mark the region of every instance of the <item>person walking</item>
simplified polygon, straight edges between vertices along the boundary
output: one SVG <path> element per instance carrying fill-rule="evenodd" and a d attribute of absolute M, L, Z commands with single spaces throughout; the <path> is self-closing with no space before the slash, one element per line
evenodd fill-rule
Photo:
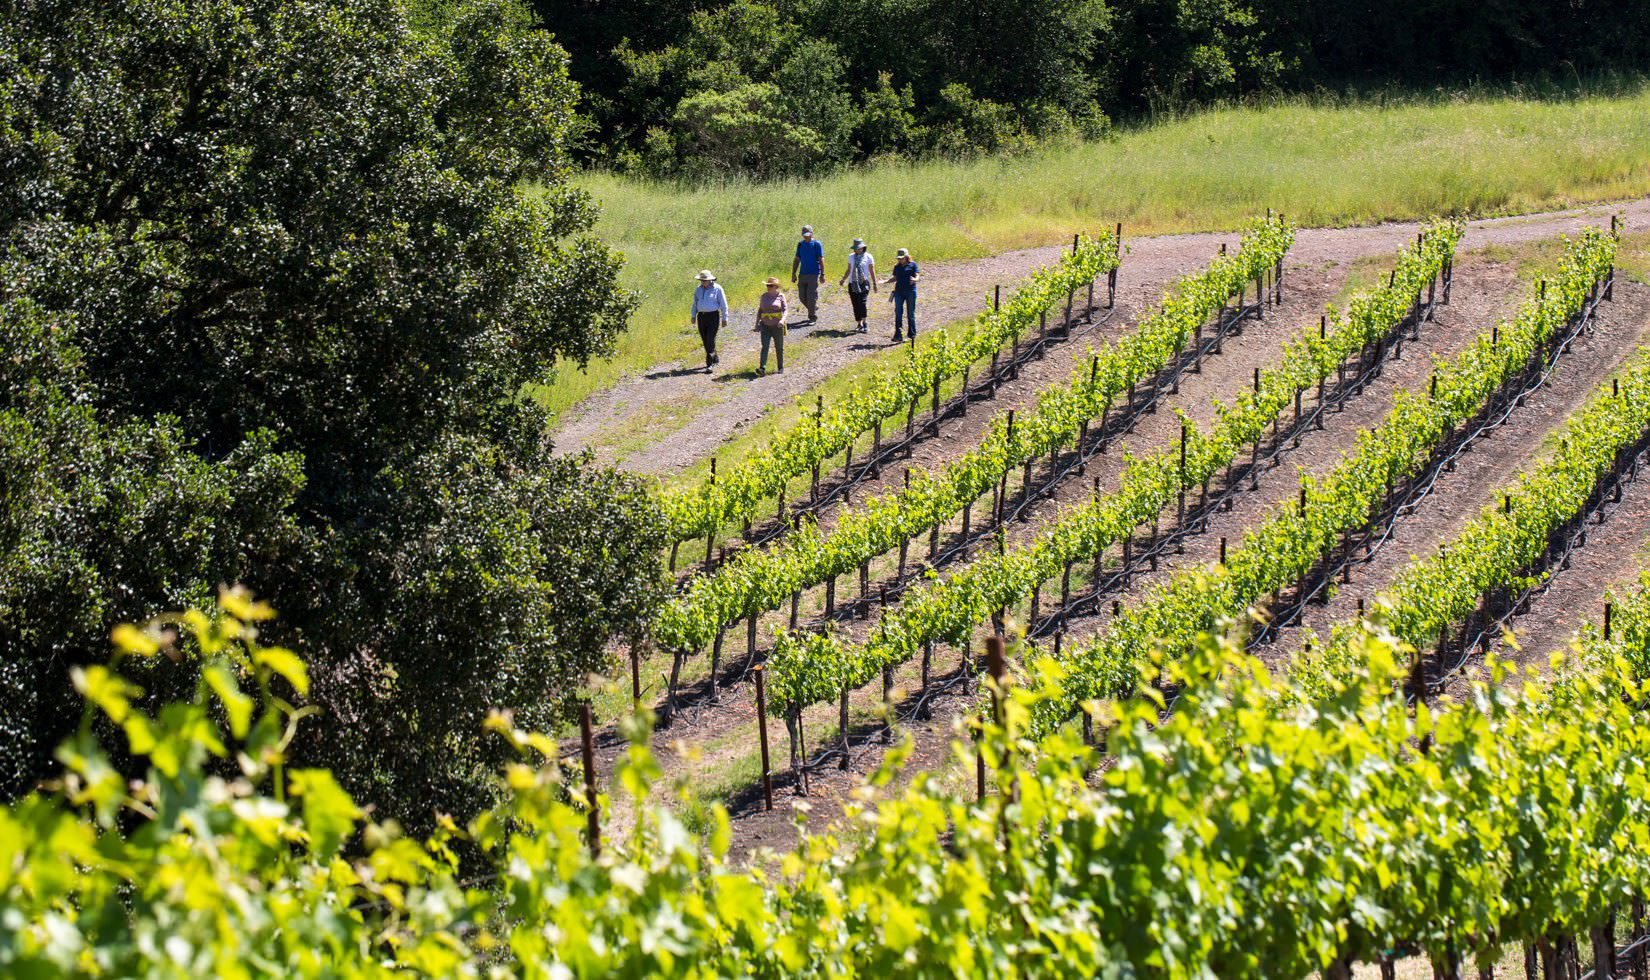
<path fill-rule="evenodd" d="M 705 352 L 705 370 L 708 375 L 715 364 L 719 363 L 719 357 L 716 352 L 716 338 L 719 328 L 726 323 L 728 308 L 724 291 L 717 282 L 715 275 L 708 270 L 702 270 L 697 276 L 698 285 L 694 292 L 690 314 L 690 318 L 697 326 Z"/>
<path fill-rule="evenodd" d="M 862 238 L 854 238 L 846 270 L 838 285 L 846 284 L 858 333 L 868 332 L 867 298 L 869 293 L 878 289 L 874 260 Z"/>
<path fill-rule="evenodd" d="M 908 326 L 910 336 L 914 339 L 917 334 L 915 314 L 917 295 L 917 284 L 920 278 L 920 271 L 918 265 L 905 248 L 899 248 L 896 253 L 896 263 L 890 276 L 884 283 L 895 285 L 890 298 L 894 305 L 894 319 L 895 331 L 892 342 L 897 343 L 902 341 L 902 319 Z"/>
<path fill-rule="evenodd" d="M 774 350 L 777 373 L 783 373 L 783 349 L 786 330 L 785 315 L 789 306 L 786 297 L 780 290 L 781 284 L 777 277 L 769 277 L 765 280 L 766 292 L 759 298 L 756 329 L 760 335 L 760 354 L 758 376 L 765 375 L 770 342 Z"/>
<path fill-rule="evenodd" d="M 822 243 L 815 238 L 811 225 L 803 225 L 801 239 L 797 245 L 793 260 L 791 281 L 798 286 L 799 299 L 808 311 L 807 323 L 811 324 L 817 321 L 818 289 L 825 275 Z"/>

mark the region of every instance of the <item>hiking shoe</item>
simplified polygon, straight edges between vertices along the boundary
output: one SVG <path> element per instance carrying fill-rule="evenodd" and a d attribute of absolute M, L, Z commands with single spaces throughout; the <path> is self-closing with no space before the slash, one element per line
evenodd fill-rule
<path fill-rule="evenodd" d="M 765 368 L 759 367 L 756 373 L 758 377 L 763 377 L 766 373 Z"/>
<path fill-rule="evenodd" d="M 857 333 L 864 334 L 868 332 L 868 325 L 862 322 L 857 325 Z"/>

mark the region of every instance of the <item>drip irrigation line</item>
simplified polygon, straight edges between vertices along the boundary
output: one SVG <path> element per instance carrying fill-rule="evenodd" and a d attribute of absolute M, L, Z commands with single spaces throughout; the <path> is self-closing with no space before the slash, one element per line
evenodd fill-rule
<path fill-rule="evenodd" d="M 1557 369 L 1558 362 L 1577 337 L 1590 330 L 1604 291 L 1599 288 L 1570 320 L 1567 328 L 1542 354 L 1533 371 L 1527 368 L 1515 394 L 1506 397 L 1507 385 L 1491 394 L 1489 403 L 1478 415 L 1478 421 L 1447 437 L 1447 449 L 1441 447 L 1424 470 L 1406 484 L 1408 488 L 1364 526 L 1362 541 L 1354 541 L 1349 534 L 1343 557 L 1326 561 L 1304 575 L 1293 599 L 1249 637 L 1250 650 L 1275 638 L 1281 630 L 1298 622 L 1307 605 L 1328 587 L 1331 581 L 1351 565 L 1370 562 L 1391 539 L 1401 518 L 1412 515 L 1420 503 L 1431 494 L 1443 474 L 1453 469 L 1455 461 L 1491 431 L 1504 425 L 1529 395 L 1543 387 Z M 1362 558 L 1354 557 L 1361 546 L 1365 550 Z M 1504 407 L 1496 408 L 1497 400 L 1505 399 Z"/>
<path fill-rule="evenodd" d="M 1053 494 L 1068 477 L 1086 466 L 1112 441 L 1134 432 L 1142 416 L 1153 413 L 1188 366 L 1214 354 L 1225 339 L 1241 334 L 1242 321 L 1260 318 L 1262 305 L 1254 303 L 1228 309 L 1199 347 L 1189 347 L 1177 358 L 1154 373 L 1147 383 L 1146 394 L 1137 397 L 1135 407 L 1110 416 L 1105 427 L 1090 429 L 1088 447 L 1080 446 L 1060 454 L 1061 464 L 1047 471 L 1041 485 L 1011 510 L 1005 508 L 1001 522 L 989 516 L 965 537 L 953 535 L 949 544 L 937 550 L 934 558 L 912 561 L 910 570 L 903 576 L 897 575 L 885 582 L 889 598 L 900 598 L 911 585 L 925 578 L 928 571 L 948 566 L 960 557 L 965 559 L 993 539 L 998 530 L 1021 521 L 1027 507 Z M 849 620 L 881 601 L 879 596 L 850 597 L 840 600 L 831 616 L 821 618 L 820 622 Z"/>
<path fill-rule="evenodd" d="M 817 498 L 792 504 L 784 520 L 769 519 L 749 534 L 743 535 L 744 547 L 761 547 L 787 534 L 800 517 L 821 512 L 838 498 L 853 491 L 866 481 L 879 477 L 882 465 L 890 463 L 902 453 L 909 457 L 911 448 L 927 439 L 938 438 L 940 421 L 966 416 L 966 405 L 979 400 L 994 400 L 998 389 L 1005 381 L 1017 379 L 1021 369 L 1032 361 L 1043 358 L 1049 349 L 1091 332 L 1112 319 L 1117 310 L 1114 297 L 1107 307 L 1085 301 L 1086 309 L 1072 312 L 1071 319 L 1057 331 L 1051 330 L 1022 345 L 1017 356 L 1012 355 L 969 387 L 951 396 L 933 419 L 913 426 L 910 434 L 882 444 L 881 448 L 856 465 L 854 475 L 845 479 L 839 476 L 821 485 Z M 686 567 L 674 586 L 679 594 L 694 579 L 715 566 L 700 562 Z"/>
<path fill-rule="evenodd" d="M 1049 613 L 1029 626 L 1028 637 L 1044 637 L 1066 626 L 1071 616 L 1082 615 L 1108 595 L 1121 590 L 1140 571 L 1179 547 L 1187 540 L 1207 531 L 1209 519 L 1229 506 L 1262 469 L 1271 470 L 1298 445 L 1298 436 L 1314 428 L 1332 405 L 1339 412 L 1379 377 L 1388 361 L 1400 359 L 1409 332 L 1408 342 L 1418 342 L 1421 323 L 1432 321 L 1437 304 L 1436 300 L 1421 304 L 1370 345 L 1376 349 L 1374 356 L 1367 354 L 1368 347 L 1354 355 L 1362 366 L 1355 374 L 1347 375 L 1325 389 L 1325 398 L 1277 433 L 1269 445 L 1252 459 L 1231 467 L 1223 488 L 1187 509 L 1185 522 L 1172 524 L 1150 545 L 1132 550 L 1128 563 L 1120 562 L 1110 573 L 1065 603 L 1055 602 Z"/>

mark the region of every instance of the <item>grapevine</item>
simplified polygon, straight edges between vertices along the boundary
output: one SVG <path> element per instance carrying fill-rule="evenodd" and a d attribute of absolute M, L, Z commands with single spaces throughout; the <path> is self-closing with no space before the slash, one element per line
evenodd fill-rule
<path fill-rule="evenodd" d="M 811 471 L 852 444 L 862 433 L 906 410 L 940 383 L 960 375 L 967 368 L 1025 334 L 1058 298 L 1119 267 L 1119 241 L 1109 231 L 1097 239 L 1085 238 L 1058 265 L 1038 271 L 1002 308 L 987 310 L 957 333 L 940 328 L 926 345 L 908 347 L 897 370 L 878 373 L 857 386 L 827 412 L 805 414 L 797 426 L 714 480 L 660 495 L 673 543 L 716 534 L 721 527 L 752 518 L 765 503 L 781 494 L 791 479 Z"/>
<path fill-rule="evenodd" d="M 1472 346 L 1438 367 L 1431 393 L 1401 392 L 1382 426 L 1359 434 L 1357 446 L 1323 480 L 1301 477 L 1304 506 L 1289 505 L 1246 537 L 1225 565 L 1183 574 L 1121 613 L 1095 642 L 1071 652 L 1065 698 L 1048 721 L 1068 717 L 1085 699 L 1111 697 L 1133 689 L 1140 670 L 1155 651 L 1184 649 L 1196 635 L 1224 617 L 1235 617 L 1265 596 L 1299 579 L 1336 543 L 1342 533 L 1364 525 L 1378 509 L 1390 487 L 1423 469 L 1437 444 L 1456 425 L 1472 417 L 1506 381 L 1528 365 L 1542 347 L 1584 309 L 1590 294 L 1613 266 L 1616 237 L 1592 229 L 1568 243 L 1558 273 L 1514 319 L 1492 334 L 1481 334 Z"/>
<path fill-rule="evenodd" d="M 1447 627 L 1476 611 L 1483 596 L 1498 588 L 1525 588 L 1535 584 L 1524 572 L 1548 549 L 1554 536 L 1566 523 L 1576 520 L 1622 455 L 1643 442 L 1650 427 L 1650 355 L 1643 352 L 1621 377 L 1600 388 L 1556 433 L 1557 447 L 1542 463 L 1523 475 L 1434 556 L 1411 562 L 1382 600 L 1387 623 L 1399 640 L 1423 650 Z M 1308 674 L 1321 672 L 1345 661 L 1357 633 L 1355 622 L 1335 625 L 1327 648 L 1305 659 Z"/>
<path fill-rule="evenodd" d="M 1034 411 L 1015 423 L 1006 413 L 995 418 L 978 447 L 949 464 L 938 475 L 919 475 L 907 489 L 872 498 L 859 507 L 845 509 L 829 535 L 805 519 L 787 540 L 768 550 L 744 549 L 708 575 L 697 578 L 657 615 L 651 634 L 664 648 L 676 651 L 699 651 L 732 622 L 777 607 L 795 592 L 843 574 L 917 536 L 929 532 L 994 488 L 1011 469 L 1077 441 L 1087 422 L 1103 413 L 1118 395 L 1154 373 L 1182 349 L 1188 337 L 1246 283 L 1276 264 L 1293 241 L 1293 230 L 1279 218 L 1258 223 L 1245 237 L 1241 251 L 1218 258 L 1207 270 L 1182 280 L 1174 296 L 1126 337 L 1095 355 L 1088 367 L 1078 370 L 1066 385 L 1047 388 Z"/>
<path fill-rule="evenodd" d="M 883 615 L 866 647 L 834 654 L 833 662 L 846 668 L 837 684 L 864 685 L 883 669 L 908 660 L 927 644 L 940 641 L 958 643 L 993 611 L 1017 602 L 1077 558 L 1098 554 L 1158 514 L 1179 490 L 1201 484 L 1255 440 L 1302 391 L 1335 371 L 1347 358 L 1403 320 L 1415 298 L 1450 259 L 1463 231 L 1458 222 L 1442 221 L 1431 224 L 1415 247 L 1401 250 L 1387 285 L 1350 302 L 1345 313 L 1332 313 L 1333 329 L 1307 331 L 1287 346 L 1278 367 L 1262 373 L 1257 389 L 1242 393 L 1232 406 L 1218 406 L 1216 425 L 1207 436 L 1182 421 L 1187 438 L 1184 465 L 1178 449 L 1161 451 L 1128 463 L 1118 491 L 1067 511 L 1042 531 L 1031 546 L 983 555 L 947 578 L 911 592 L 899 608 Z M 822 686 L 811 663 L 775 653 L 769 668 L 776 694 L 770 703 L 780 713 L 817 703 Z"/>

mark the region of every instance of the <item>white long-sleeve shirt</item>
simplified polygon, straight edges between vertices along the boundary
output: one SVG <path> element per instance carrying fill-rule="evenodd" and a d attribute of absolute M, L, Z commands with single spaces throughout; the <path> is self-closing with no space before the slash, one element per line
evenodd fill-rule
<path fill-rule="evenodd" d="M 728 318 L 728 307 L 724 291 L 719 284 L 713 282 L 705 286 L 697 287 L 694 291 L 690 317 L 694 319 L 702 312 L 715 312 L 719 311 L 723 320 Z"/>

